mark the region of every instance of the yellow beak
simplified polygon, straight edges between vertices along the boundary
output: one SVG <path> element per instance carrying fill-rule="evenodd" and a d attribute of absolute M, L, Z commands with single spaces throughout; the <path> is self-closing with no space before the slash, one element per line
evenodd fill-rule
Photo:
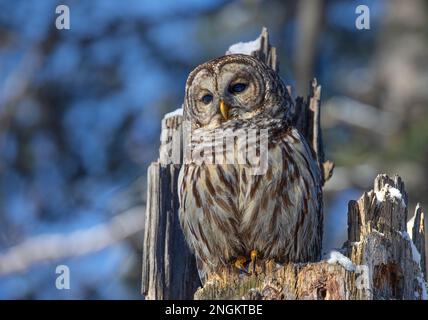
<path fill-rule="evenodd" d="M 220 100 L 220 111 L 222 115 L 225 120 L 228 120 L 228 115 L 229 107 L 225 104 L 223 100 Z"/>

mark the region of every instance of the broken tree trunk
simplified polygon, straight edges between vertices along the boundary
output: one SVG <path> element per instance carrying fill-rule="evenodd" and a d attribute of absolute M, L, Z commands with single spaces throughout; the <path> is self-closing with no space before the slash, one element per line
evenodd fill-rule
<path fill-rule="evenodd" d="M 425 262 L 421 257 L 425 254 L 421 247 L 417 248 L 413 243 L 406 229 L 407 215 L 407 197 L 402 180 L 396 175 L 393 180 L 386 175 L 378 175 L 374 183 L 374 190 L 367 192 L 357 201 L 350 201 L 348 212 L 348 240 L 340 252 L 333 252 L 323 261 L 315 263 L 276 265 L 273 261 L 259 262 L 257 275 L 244 276 L 230 270 L 225 270 L 223 274 L 214 276 L 195 294 L 195 299 L 314 299 L 318 300 L 391 299 L 427 299 L 427 289 L 422 270 L 425 269 Z M 418 210 L 411 231 L 422 237 L 421 228 L 424 219 L 422 211 Z"/>
<path fill-rule="evenodd" d="M 277 265 L 271 261 L 258 261 L 257 275 L 245 276 L 237 274 L 235 270 L 226 269 L 221 275 L 211 275 L 202 289 L 200 285 L 194 257 L 186 245 L 178 220 L 177 180 L 183 157 L 182 118 L 178 111 L 165 116 L 162 122 L 161 143 L 159 160 L 151 164 L 148 170 L 148 181 L 142 276 L 142 292 L 146 299 L 342 299 L 426 299 L 426 289 L 422 271 L 425 267 L 425 244 L 426 240 L 423 211 L 418 208 L 411 233 L 416 245 L 411 241 L 405 229 L 407 218 L 407 196 L 400 178 L 391 179 L 384 175 L 376 177 L 374 191 L 365 194 L 358 202 L 350 201 L 349 208 L 348 239 L 341 253 L 333 252 L 327 260 L 316 263 Z M 325 161 L 320 123 L 320 102 L 321 88 L 314 79 L 307 100 L 299 97 L 295 100 L 293 125 L 299 129 L 313 149 L 326 181 L 332 176 L 333 162 Z M 275 48 L 270 45 L 267 31 L 264 27 L 258 41 L 258 50 L 244 53 L 256 56 L 277 71 L 278 63 Z M 249 46 L 254 49 L 254 42 Z"/>
<path fill-rule="evenodd" d="M 179 205 L 177 191 L 178 174 L 181 166 L 182 154 L 181 116 L 166 116 L 162 122 L 160 157 L 158 161 L 152 163 L 149 167 L 147 175 L 148 180 L 145 231 L 144 240 L 142 275 L 142 293 L 146 299 L 192 299 L 195 291 L 200 285 L 195 260 L 186 243 L 178 221 L 178 211 Z"/>

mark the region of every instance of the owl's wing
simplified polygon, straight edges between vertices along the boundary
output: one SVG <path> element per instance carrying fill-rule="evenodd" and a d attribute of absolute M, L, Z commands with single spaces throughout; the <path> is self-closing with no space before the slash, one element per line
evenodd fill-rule
<path fill-rule="evenodd" d="M 179 214 L 180 223 L 187 242 L 196 257 L 202 282 L 208 272 L 215 270 L 222 265 L 227 265 L 242 247 L 242 243 L 237 230 L 238 224 L 236 167 L 229 165 L 206 165 L 184 164 L 180 173 L 179 188 L 180 209 Z"/>
<path fill-rule="evenodd" d="M 313 157 L 311 150 L 297 130 L 287 130 L 282 135 L 270 141 L 267 172 L 262 175 L 248 175 L 248 170 L 244 168 L 241 173 L 242 188 L 240 201 L 243 213 L 242 226 L 242 232 L 249 246 L 259 250 L 264 257 L 281 260 L 306 261 L 318 259 L 321 242 L 322 220 L 322 208 L 321 177 L 317 162 Z"/>
<path fill-rule="evenodd" d="M 184 216 L 183 206 L 181 204 L 183 201 L 184 195 L 187 191 L 185 185 L 183 183 L 185 176 L 185 171 L 187 175 L 187 169 L 186 171 L 183 165 L 179 173 L 178 180 L 178 193 L 180 205 L 179 217 L 183 232 L 184 228 L 183 229 L 186 219 Z M 207 278 L 209 271 L 209 267 L 202 261 L 200 257 L 196 253 L 195 257 L 196 265 L 200 281 L 203 286 L 207 280 Z M 189 246 L 191 246 L 191 241 L 188 236 L 184 235 Z M 195 253 L 194 247 L 190 247 L 191 251 Z"/>
<path fill-rule="evenodd" d="M 210 270 L 206 264 L 197 256 L 195 256 L 197 269 L 198 271 L 199 278 L 201 282 L 202 286 L 204 286 L 208 278 L 209 270 Z"/>

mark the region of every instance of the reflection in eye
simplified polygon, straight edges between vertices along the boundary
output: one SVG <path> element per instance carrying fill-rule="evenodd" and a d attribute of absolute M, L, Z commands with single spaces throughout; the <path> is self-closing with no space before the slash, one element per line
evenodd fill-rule
<path fill-rule="evenodd" d="M 213 96 L 210 94 L 206 94 L 208 95 L 204 95 L 201 100 L 204 104 L 208 105 L 213 100 Z"/>
<path fill-rule="evenodd" d="M 229 89 L 231 93 L 240 93 L 244 91 L 247 87 L 247 85 L 243 83 L 238 83 L 233 85 L 229 87 Z"/>

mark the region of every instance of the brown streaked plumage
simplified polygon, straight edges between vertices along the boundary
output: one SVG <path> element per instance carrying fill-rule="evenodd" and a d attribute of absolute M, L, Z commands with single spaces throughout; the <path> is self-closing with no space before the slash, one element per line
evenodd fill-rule
<path fill-rule="evenodd" d="M 245 55 L 227 55 L 202 64 L 192 71 L 187 80 L 184 108 L 184 119 L 191 133 L 185 146 L 191 155 L 206 154 L 218 147 L 227 146 L 227 141 L 239 132 L 257 131 L 256 139 L 241 145 L 235 139 L 231 140 L 234 148 L 231 153 L 232 163 L 211 163 L 220 156 L 203 157 L 197 161 L 195 157 L 186 158 L 179 176 L 180 222 L 187 241 L 195 254 L 202 276 L 207 272 L 214 272 L 223 266 L 231 264 L 240 256 L 253 256 L 255 249 L 259 258 L 274 259 L 279 262 L 291 261 L 296 262 L 313 261 L 319 259 L 322 239 L 322 198 L 320 170 L 312 151 L 300 133 L 289 124 L 294 105 L 277 73 L 256 58 Z M 246 148 L 267 159 L 267 168 L 263 174 L 255 174 L 248 159 L 244 162 L 238 162 L 240 148 Z M 267 130 L 267 155 L 256 142 L 262 142 L 261 131 Z M 222 151 L 222 156 L 226 157 L 226 151 Z"/>

